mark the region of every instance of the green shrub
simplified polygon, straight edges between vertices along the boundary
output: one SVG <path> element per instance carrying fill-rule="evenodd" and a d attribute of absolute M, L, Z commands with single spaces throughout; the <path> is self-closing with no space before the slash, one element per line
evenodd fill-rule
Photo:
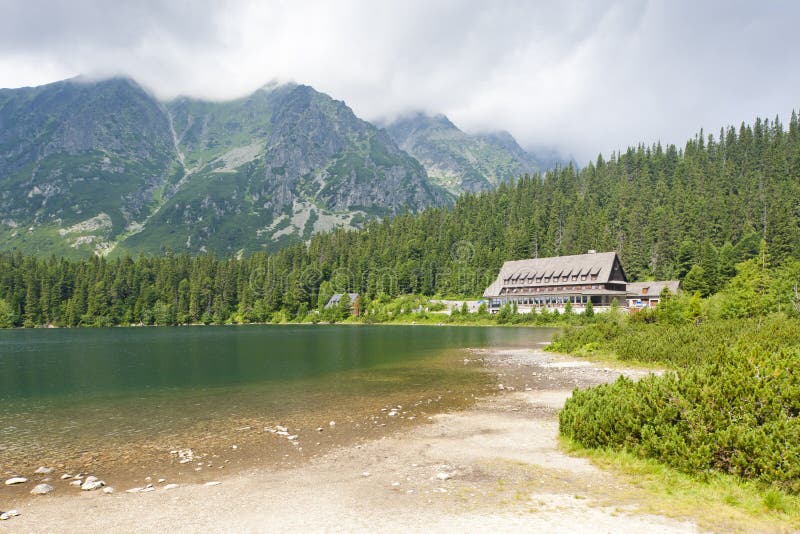
<path fill-rule="evenodd" d="M 581 329 L 576 333 L 564 332 L 570 343 L 599 343 L 606 348 L 611 347 L 620 355 L 669 364 L 683 369 L 658 376 L 652 375 L 637 381 L 622 378 L 611 384 L 575 391 L 560 414 L 560 432 L 586 447 L 623 449 L 641 456 L 655 459 L 685 472 L 698 474 L 719 471 L 774 485 L 785 491 L 800 493 L 800 343 L 800 331 L 797 321 L 778 315 L 758 320 L 722 321 L 699 325 L 631 325 L 617 331 L 598 325 Z"/>

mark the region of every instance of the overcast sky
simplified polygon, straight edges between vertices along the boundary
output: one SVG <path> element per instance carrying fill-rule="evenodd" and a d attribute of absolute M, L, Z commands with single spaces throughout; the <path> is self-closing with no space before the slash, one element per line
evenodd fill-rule
<path fill-rule="evenodd" d="M 0 87 L 38 85 L 81 74 L 99 75 L 128 74 L 164 99 L 180 94 L 219 99 L 239 97 L 272 80 L 303 82 L 346 102 L 364 119 L 388 118 L 414 110 L 445 113 L 464 130 L 508 129 L 524 147 L 552 146 L 575 155 L 581 162 L 642 141 L 683 142 L 701 127 L 716 133 L 720 126 L 752 121 L 756 115 L 787 118 L 792 109 L 800 106 L 800 30 L 800 5 L 795 2 L 561 1 L 548 2 L 499 0 L 231 1 L 140 0 L 130 1 L 68 0 L 0 0 Z"/>

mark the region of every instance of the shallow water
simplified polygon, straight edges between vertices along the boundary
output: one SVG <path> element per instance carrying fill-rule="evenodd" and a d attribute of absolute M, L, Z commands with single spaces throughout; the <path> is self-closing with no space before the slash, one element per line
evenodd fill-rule
<path fill-rule="evenodd" d="M 211 452 L 230 448 L 238 442 L 251 459 L 287 458 L 292 450 L 307 455 L 322 447 L 390 425 L 468 404 L 491 382 L 478 365 L 466 365 L 464 348 L 531 347 L 552 337 L 552 329 L 514 328 L 404 326 L 272 326 L 31 330 L 0 331 L 0 471 L 24 473 L 38 465 L 59 465 L 83 470 L 149 464 L 152 459 L 171 460 L 169 450 L 185 447 Z M 302 447 L 264 435 L 264 426 L 283 424 L 301 433 Z M 404 405 L 393 419 L 386 418 L 387 410 Z M 335 433 L 328 420 L 340 421 Z"/>

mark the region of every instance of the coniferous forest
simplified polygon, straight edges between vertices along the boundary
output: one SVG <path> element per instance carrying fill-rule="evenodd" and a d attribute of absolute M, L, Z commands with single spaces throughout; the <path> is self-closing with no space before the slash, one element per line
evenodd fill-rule
<path fill-rule="evenodd" d="M 274 254 L 258 253 L 242 258 L 174 255 L 109 258 L 91 257 L 81 260 L 26 256 L 12 252 L 0 253 L 0 326 L 10 326 L 222 323 L 290 320 L 322 307 L 333 292 L 358 292 L 364 300 L 403 294 L 478 296 L 488 284 L 504 261 L 529 257 L 581 253 L 589 249 L 618 251 L 629 280 L 681 278 L 686 291 L 713 294 L 735 275 L 735 264 L 757 255 L 763 239 L 772 266 L 800 256 L 800 125 L 794 111 L 787 128 L 777 118 L 720 130 L 715 136 L 701 132 L 681 148 L 671 145 L 638 146 L 591 163 L 577 171 L 572 165 L 527 177 L 485 193 L 461 195 L 453 208 L 436 208 L 369 223 L 361 230 L 337 230 L 313 236 L 308 243 L 296 243 Z"/>

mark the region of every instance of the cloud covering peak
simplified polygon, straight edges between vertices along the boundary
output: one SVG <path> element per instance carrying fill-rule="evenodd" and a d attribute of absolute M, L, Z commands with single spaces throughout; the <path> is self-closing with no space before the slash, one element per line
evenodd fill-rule
<path fill-rule="evenodd" d="M 186 95 L 220 100 L 245 95 L 271 80 L 304 82 L 345 102 L 366 119 L 386 119 L 417 110 L 446 114 L 465 130 L 507 129 L 525 146 L 555 146 L 578 157 L 580 162 L 640 141 L 681 143 L 701 127 L 711 130 L 760 115 L 787 115 L 796 105 L 795 89 L 800 79 L 793 60 L 800 47 L 800 35 L 794 28 L 800 9 L 791 3 L 712 2 L 572 1 L 568 2 L 412 0 L 402 2 L 328 1 L 141 0 L 137 2 L 0 0 L 0 87 L 40 84 L 81 74 L 96 76 L 122 74 L 131 76 L 163 98 Z"/>

